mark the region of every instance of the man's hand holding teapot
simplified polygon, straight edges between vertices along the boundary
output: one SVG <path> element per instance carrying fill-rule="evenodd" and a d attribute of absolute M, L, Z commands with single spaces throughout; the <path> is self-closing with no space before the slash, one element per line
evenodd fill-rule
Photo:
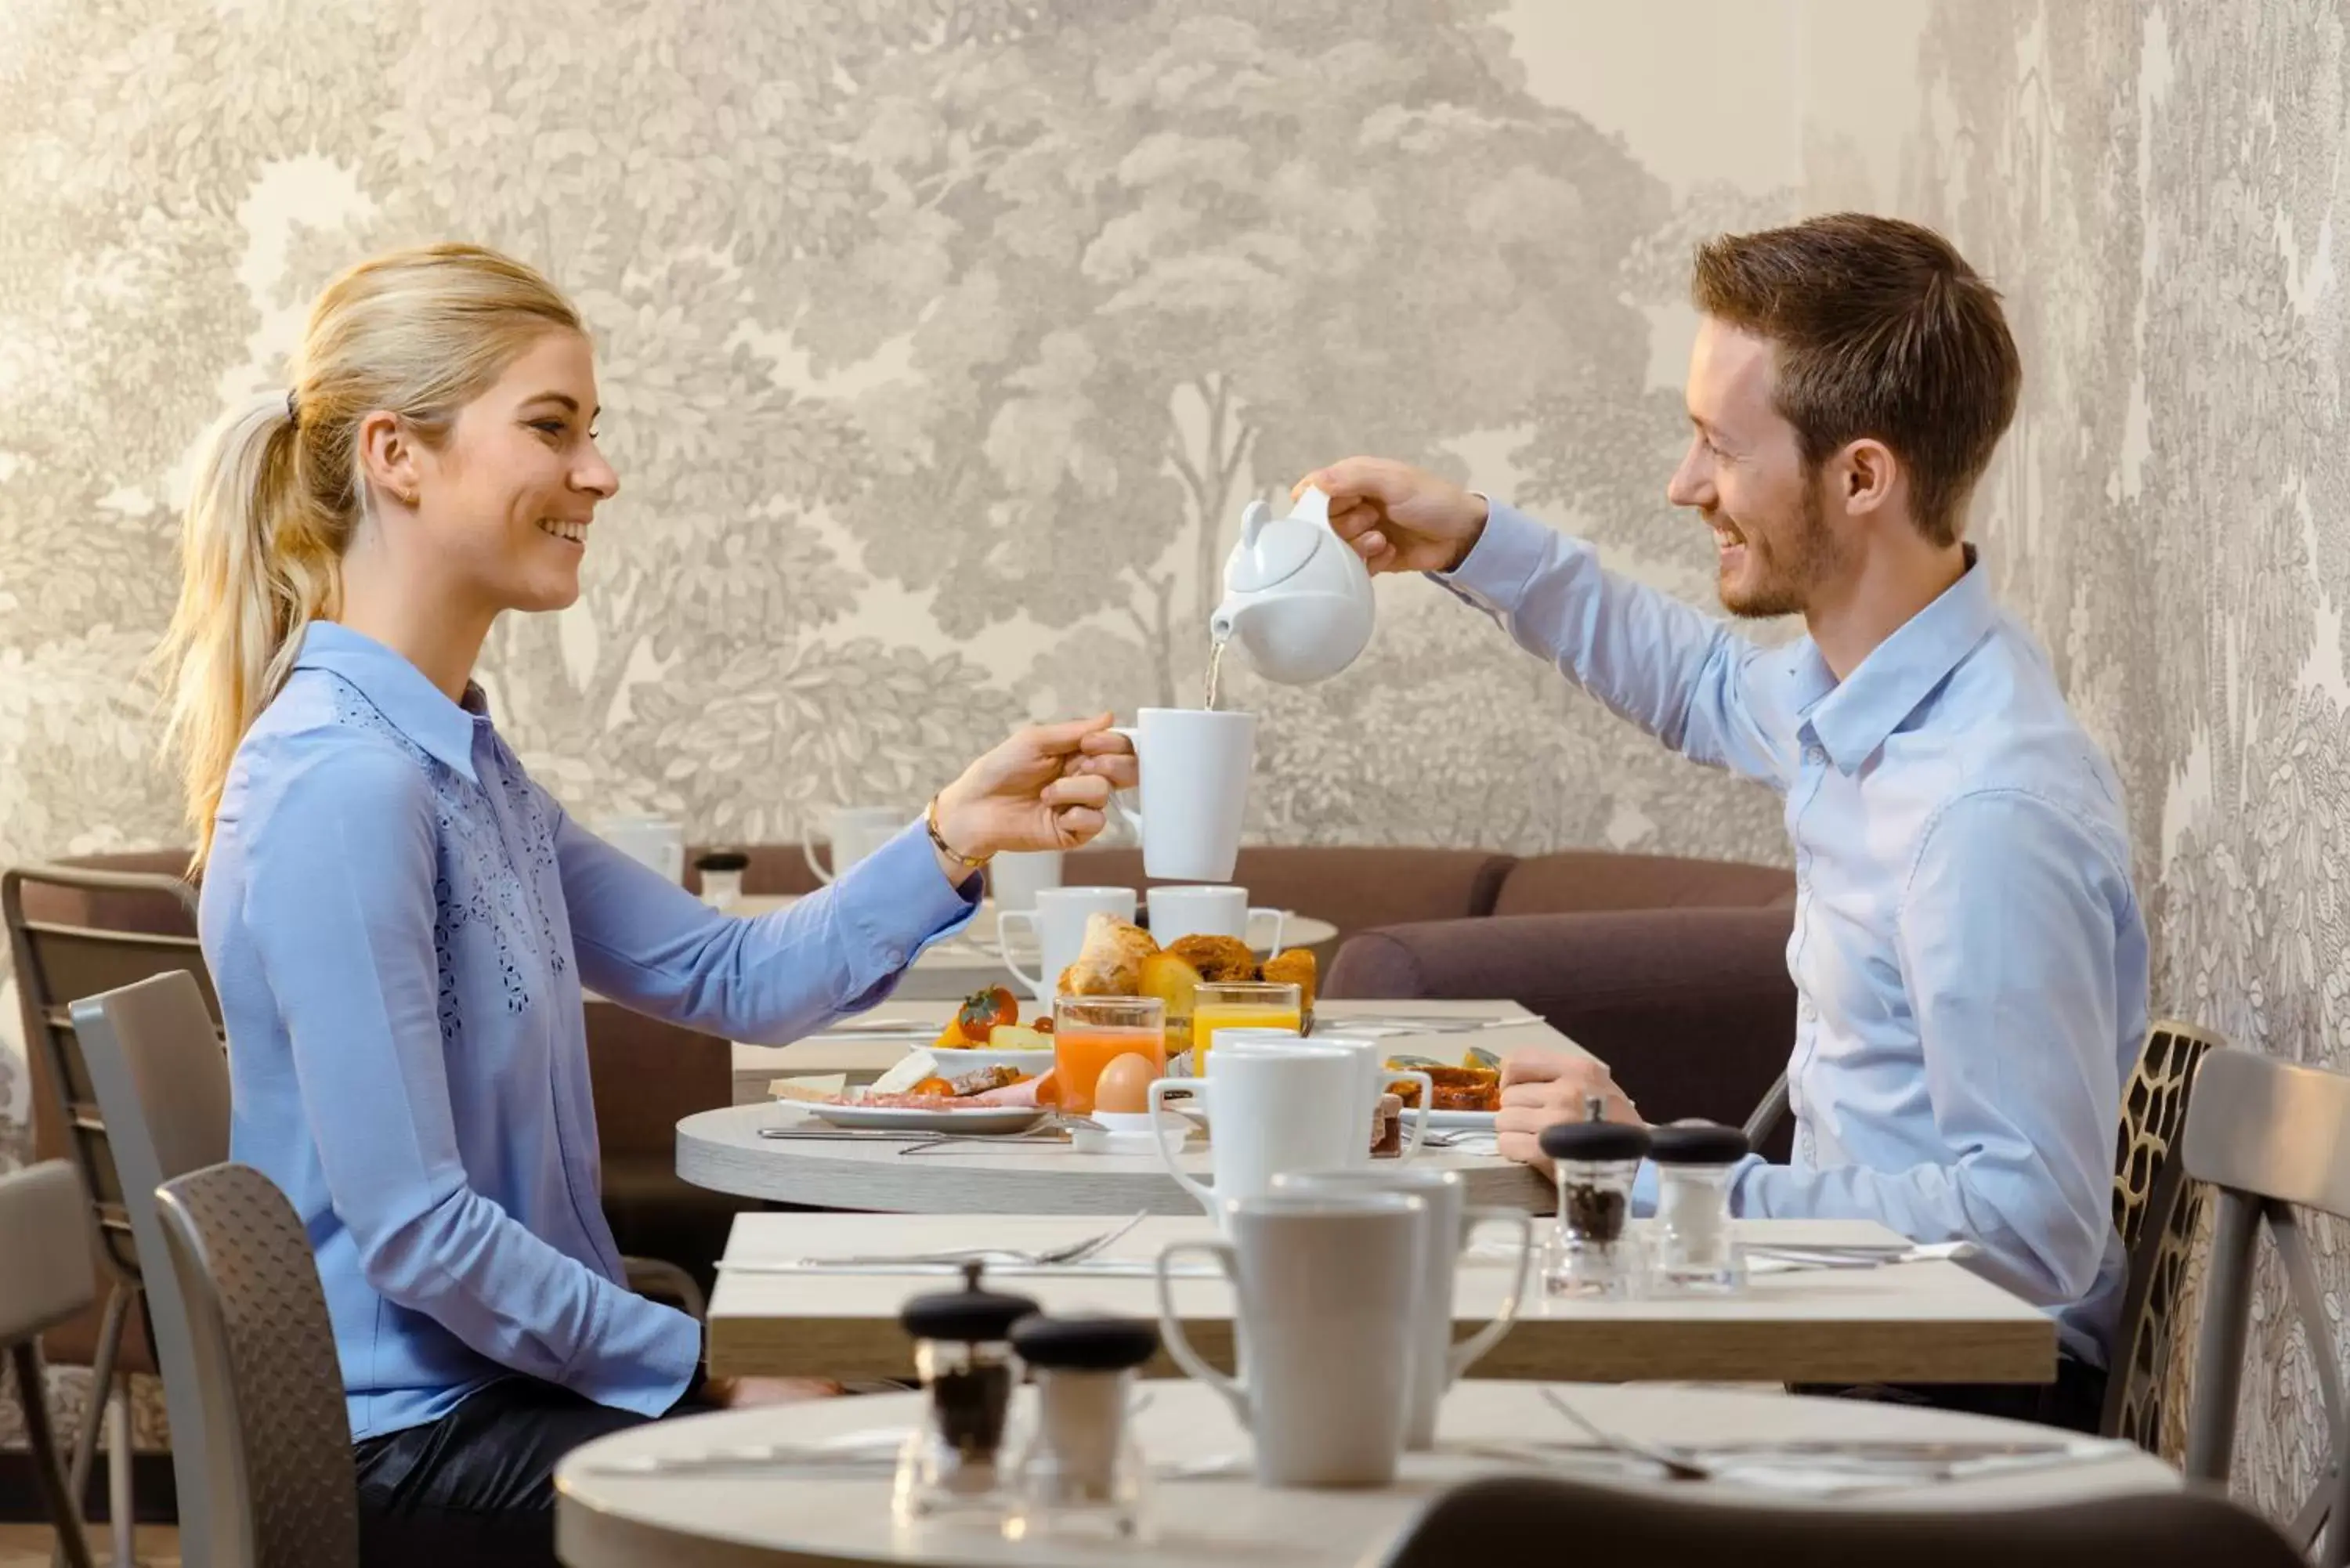
<path fill-rule="evenodd" d="M 1462 562 L 1482 535 L 1489 514 L 1486 500 L 1434 474 L 1392 460 L 1353 456 L 1303 478 L 1293 489 L 1293 501 L 1309 486 L 1317 486 L 1330 497 L 1329 523 L 1337 536 L 1352 545 L 1372 573 L 1451 571 Z"/>

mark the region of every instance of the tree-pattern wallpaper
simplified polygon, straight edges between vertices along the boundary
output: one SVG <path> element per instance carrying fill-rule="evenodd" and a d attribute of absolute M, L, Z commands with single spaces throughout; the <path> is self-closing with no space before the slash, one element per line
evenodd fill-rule
<path fill-rule="evenodd" d="M 310 296 L 336 269 L 377 249 L 442 237 L 491 244 L 543 267 L 593 323 L 619 498 L 602 511 L 577 608 L 498 627 L 484 677 L 525 762 L 579 814 L 656 810 L 710 837 L 784 838 L 832 803 L 912 804 L 1019 717 L 1197 701 L 1218 569 L 1243 504 L 1353 450 L 1436 462 L 1600 540 L 1638 576 L 1695 598 L 1710 592 L 1711 543 L 1660 497 L 1679 447 L 1687 255 L 1695 238 L 1831 206 L 1866 205 L 1940 223 L 2006 291 L 2028 369 L 2024 410 L 1975 511 L 1975 535 L 2127 781 L 2158 957 L 2156 1007 L 2223 1028 L 2242 1046 L 2334 1063 L 2350 978 L 2342 897 L 2349 466 L 2337 429 L 2350 352 L 2335 246 L 2350 84 L 2342 6 L 2328 0 L 1676 0 L 1635 10 L 1592 0 L 581 0 L 560 16 L 461 0 L 11 0 L 0 16 L 0 859 L 182 841 L 142 670 L 173 595 L 175 506 L 197 435 L 231 397 L 276 384 Z M 1379 635 L 1354 670 L 1310 690 L 1226 677 L 1265 718 L 1253 813 L 1265 839 L 1565 846 L 1783 859 L 1774 799 L 1665 757 L 1426 584 L 1382 582 Z M 2243 1485 L 2265 1507 L 2298 1495 L 2323 1452 L 2311 1351 L 2273 1311 L 2246 1399 Z M 0 995 L 0 1164 L 22 1153 L 25 1083 L 13 998 Z M 1683 73 L 1667 118 L 1619 103 L 1627 42 Z M 2338 1236 L 2319 1233 L 2331 1288 L 2345 1281 Z"/>

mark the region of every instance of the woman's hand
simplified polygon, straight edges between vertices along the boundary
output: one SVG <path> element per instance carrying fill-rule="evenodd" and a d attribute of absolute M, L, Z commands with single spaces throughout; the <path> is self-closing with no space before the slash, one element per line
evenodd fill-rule
<path fill-rule="evenodd" d="M 1137 783 L 1136 759 L 1127 736 L 1110 732 L 1111 714 L 1053 725 L 1026 727 L 977 760 L 937 797 L 937 821 L 941 835 L 954 852 L 976 860 L 1004 852 L 1068 849 L 1085 845 L 1102 831 L 1112 791 Z M 949 875 L 959 877 L 963 868 L 949 867 Z"/>

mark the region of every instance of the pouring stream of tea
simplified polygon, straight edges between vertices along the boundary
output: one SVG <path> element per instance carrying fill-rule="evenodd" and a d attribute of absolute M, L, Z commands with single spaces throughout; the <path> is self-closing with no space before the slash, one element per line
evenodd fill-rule
<path fill-rule="evenodd" d="M 1217 711 L 1221 665 L 1230 640 L 1229 637 L 1218 637 L 1211 634 L 1211 649 L 1207 670 L 1203 707 L 1208 711 Z"/>

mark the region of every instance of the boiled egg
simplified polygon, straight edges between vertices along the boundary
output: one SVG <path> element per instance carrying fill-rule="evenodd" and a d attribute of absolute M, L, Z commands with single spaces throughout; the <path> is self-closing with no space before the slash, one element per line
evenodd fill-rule
<path fill-rule="evenodd" d="M 1126 1053 L 1104 1065 L 1096 1082 L 1094 1096 L 1095 1108 L 1104 1113 L 1141 1115 L 1147 1111 L 1149 1086 L 1160 1075 L 1148 1057 L 1139 1053 Z"/>

